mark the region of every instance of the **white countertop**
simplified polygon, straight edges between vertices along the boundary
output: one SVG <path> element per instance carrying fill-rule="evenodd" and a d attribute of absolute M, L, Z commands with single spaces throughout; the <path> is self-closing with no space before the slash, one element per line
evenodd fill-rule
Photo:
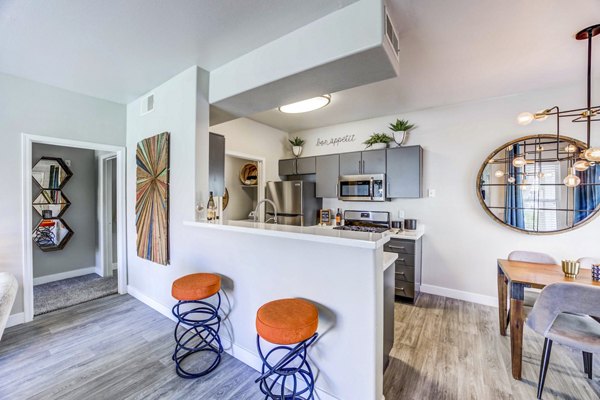
<path fill-rule="evenodd" d="M 383 269 L 384 271 L 392 265 L 393 265 L 399 255 L 397 253 L 389 252 L 385 252 L 384 250 L 383 255 Z"/>
<path fill-rule="evenodd" d="M 388 235 L 392 238 L 401 239 L 405 239 L 416 240 L 420 238 L 424 235 L 425 231 L 425 227 L 421 224 L 417 229 L 413 231 L 409 231 L 405 230 L 394 233 L 390 232 L 392 231 L 384 232 L 384 235 Z"/>
<path fill-rule="evenodd" d="M 376 249 L 382 246 L 389 241 L 391 236 L 387 234 L 369 233 L 328 229 L 318 226 L 305 227 L 288 225 L 275 224 L 255 223 L 251 221 L 222 221 L 219 223 L 209 223 L 205 221 L 185 221 L 183 225 L 194 227 L 229 231 L 267 236 L 287 238 L 301 240 L 324 243 L 365 248 Z"/>

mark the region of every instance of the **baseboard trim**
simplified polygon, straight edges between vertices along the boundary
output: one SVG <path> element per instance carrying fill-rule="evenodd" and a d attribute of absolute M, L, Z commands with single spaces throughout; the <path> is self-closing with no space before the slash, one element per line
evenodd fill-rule
<path fill-rule="evenodd" d="M 11 314 L 8 319 L 7 321 L 6 328 L 10 328 L 10 327 L 22 324 L 25 322 L 25 316 L 23 312 L 20 313 L 12 314 Z"/>
<path fill-rule="evenodd" d="M 128 284 L 127 289 L 128 294 L 129 294 L 156 311 L 160 313 L 171 320 L 177 323 L 177 320 L 173 314 L 170 308 L 166 307 L 143 293 L 138 289 Z"/>
<path fill-rule="evenodd" d="M 38 285 L 55 281 L 65 279 L 76 277 L 93 273 L 96 273 L 96 267 L 86 267 L 88 268 L 83 268 L 75 270 L 60 273 L 33 278 L 33 286 Z"/>
<path fill-rule="evenodd" d="M 421 292 L 445 297 L 461 300 L 493 307 L 498 307 L 498 300 L 496 297 L 490 296 L 448 288 L 431 285 L 422 284 L 420 287 Z"/>
<path fill-rule="evenodd" d="M 232 343 L 225 338 L 222 338 L 223 346 L 228 354 L 259 372 L 262 366 L 262 362 L 258 355 L 242 347 Z M 170 308 L 163 305 L 146 295 L 136 288 L 130 285 L 127 286 L 128 293 L 143 303 L 175 322 L 177 321 Z M 340 399 L 323 390 L 317 387 L 316 386 L 315 391 L 316 398 L 320 400 L 338 400 Z"/>

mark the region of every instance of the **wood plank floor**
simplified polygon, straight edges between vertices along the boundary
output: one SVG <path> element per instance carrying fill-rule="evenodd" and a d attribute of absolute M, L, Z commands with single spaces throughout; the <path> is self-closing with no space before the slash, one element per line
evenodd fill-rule
<path fill-rule="evenodd" d="M 107 297 L 39 317 L 31 323 L 9 328 L 0 343 L 0 399 L 204 399 L 262 399 L 254 380 L 259 374 L 226 354 L 218 369 L 207 379 L 183 380 L 175 375 L 171 359 L 173 322 L 131 297 L 126 295 Z M 534 399 L 542 340 L 530 331 L 526 331 L 524 354 L 523 381 L 517 383 L 510 376 L 509 338 L 498 335 L 496 309 L 442 297 L 422 295 L 417 306 L 396 304 L 396 340 L 390 365 L 384 379 L 385 400 L 421 399 Z M 595 360 L 595 383 L 585 379 L 580 355 L 556 345 L 553 352 L 544 399 L 600 399 L 600 386 L 598 382 L 599 360 Z"/>

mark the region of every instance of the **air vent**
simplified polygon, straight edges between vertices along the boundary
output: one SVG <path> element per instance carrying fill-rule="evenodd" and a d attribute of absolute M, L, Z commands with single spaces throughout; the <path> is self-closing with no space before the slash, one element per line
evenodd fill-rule
<path fill-rule="evenodd" d="M 385 9 L 385 35 L 397 59 L 399 60 L 399 44 L 398 35 L 392 23 L 387 7 Z"/>
<path fill-rule="evenodd" d="M 153 111 L 154 107 L 154 94 L 149 94 L 142 100 L 141 105 L 141 115 L 143 115 Z"/>

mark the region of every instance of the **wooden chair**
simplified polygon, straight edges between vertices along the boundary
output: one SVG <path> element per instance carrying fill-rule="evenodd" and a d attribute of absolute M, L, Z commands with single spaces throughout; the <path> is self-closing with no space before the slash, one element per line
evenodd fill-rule
<path fill-rule="evenodd" d="M 553 342 L 555 342 L 583 352 L 584 370 L 590 380 L 593 376 L 592 369 L 593 353 L 600 352 L 600 324 L 590 316 L 600 316 L 600 286 L 592 286 L 573 283 L 554 283 L 544 288 L 529 315 L 526 324 L 536 332 L 545 337 L 540 368 L 537 394 L 537 398 L 541 399 Z"/>

